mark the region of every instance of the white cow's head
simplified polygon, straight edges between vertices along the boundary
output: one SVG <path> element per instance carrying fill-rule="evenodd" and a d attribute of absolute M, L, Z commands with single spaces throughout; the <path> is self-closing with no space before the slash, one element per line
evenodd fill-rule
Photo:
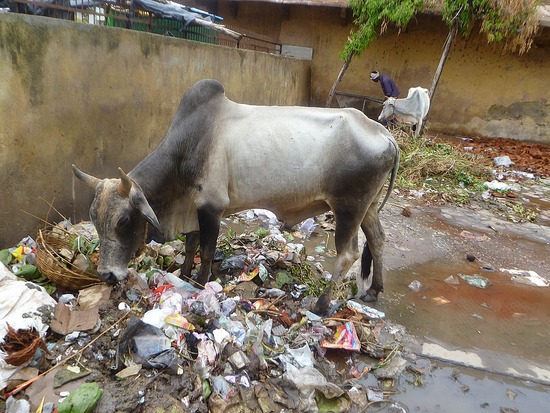
<path fill-rule="evenodd" d="M 75 176 L 96 192 L 90 208 L 90 216 L 100 237 L 100 262 L 98 268 L 98 276 L 100 280 L 109 283 L 113 283 L 124 280 L 128 273 L 128 264 L 144 243 L 148 222 L 160 231 L 160 225 L 141 188 L 134 182 L 119 167 L 120 179 L 98 179 L 81 171 L 73 164 L 73 172 Z"/>
<path fill-rule="evenodd" d="M 395 98 L 388 98 L 383 104 L 383 108 L 378 118 L 378 121 L 386 120 L 387 119 L 394 115 Z"/>

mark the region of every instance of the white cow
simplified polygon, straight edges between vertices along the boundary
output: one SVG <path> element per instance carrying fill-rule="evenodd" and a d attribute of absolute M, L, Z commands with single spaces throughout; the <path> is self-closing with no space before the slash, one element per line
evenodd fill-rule
<path fill-rule="evenodd" d="M 197 282 L 203 286 L 209 279 L 222 217 L 245 209 L 261 208 L 270 210 L 289 227 L 331 209 L 336 218 L 335 241 L 337 254 L 333 281 L 335 285 L 360 256 L 357 237 L 359 228 L 363 230 L 368 242 L 363 248 L 361 276 L 357 278 L 361 299 L 372 302 L 383 289 L 382 262 L 384 235 L 378 213 L 391 192 L 399 164 L 399 149 L 392 135 L 383 127 L 355 109 L 336 109 L 301 107 L 277 107 L 244 105 L 229 100 L 222 85 L 213 79 L 197 82 L 184 96 L 164 140 L 127 175 L 120 169 L 120 179 L 98 179 L 73 167 L 75 175 L 96 191 L 90 214 L 101 240 L 98 273 L 99 279 L 113 283 L 127 277 L 129 262 L 144 241 L 148 223 L 162 232 L 168 240 L 181 233 L 186 233 L 186 257 L 181 272 L 189 277 L 197 248 L 200 243 L 201 266 Z M 332 283 L 317 302 L 316 311 L 326 313 L 332 292 Z M 391 180 L 385 197 L 379 205 L 388 176 Z M 372 284 L 367 292 L 366 281 L 370 274 L 372 262 Z"/>
<path fill-rule="evenodd" d="M 400 121 L 413 125 L 413 128 L 415 137 L 419 137 L 422 126 L 424 120 L 427 115 L 429 109 L 430 103 L 429 91 L 427 89 L 420 87 L 409 88 L 407 97 L 403 99 L 389 98 L 384 102 L 382 111 L 378 119 L 380 121 L 385 120 L 395 115 Z"/>

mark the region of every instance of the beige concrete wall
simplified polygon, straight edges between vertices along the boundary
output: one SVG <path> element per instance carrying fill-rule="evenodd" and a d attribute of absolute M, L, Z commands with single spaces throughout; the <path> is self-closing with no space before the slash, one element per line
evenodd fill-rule
<path fill-rule="evenodd" d="M 550 27 L 541 28 L 533 48 L 525 55 L 503 54 L 497 45 L 488 45 L 485 38 L 477 34 L 475 27 L 469 40 L 457 39 L 449 56 L 433 100 L 427 127 L 432 131 L 445 131 L 455 134 L 470 136 L 503 137 L 550 144 Z M 344 20 L 340 8 L 301 6 L 283 6 L 258 2 L 239 2 L 237 15 L 232 14 L 227 2 L 219 2 L 218 13 L 225 17 L 225 23 L 244 27 L 273 38 L 285 44 L 313 47 L 312 74 L 312 105 L 323 105 L 330 89 L 343 65 L 338 56 L 352 28 L 351 19 Z M 367 77 L 372 69 L 377 69 L 392 76 L 398 84 L 402 97 L 406 96 L 409 87 L 422 86 L 429 89 L 440 59 L 448 29 L 438 16 L 421 15 L 414 19 L 404 32 L 398 33 L 393 29 L 380 36 L 360 57 L 354 58 L 337 90 L 383 98 L 380 86 Z M 378 117 L 380 105 L 370 104 L 366 111 L 369 116 Z M 266 13 L 271 19 L 268 25 L 260 16 Z"/>
<path fill-rule="evenodd" d="M 34 236 L 41 223 L 27 214 L 52 221 L 60 218 L 55 212 L 48 215 L 48 201 L 66 217 L 78 220 L 85 218 L 92 196 L 74 184 L 70 165 L 75 162 L 82 170 L 100 177 L 114 176 L 118 166 L 128 171 L 162 139 L 176 110 L 182 95 L 195 81 L 206 78 L 216 78 L 224 84 L 229 98 L 242 103 L 272 105 L 309 104 L 310 63 L 288 58 L 113 28 L 99 27 L 34 16 L 0 14 L 0 249 L 12 246 L 26 235 Z"/>

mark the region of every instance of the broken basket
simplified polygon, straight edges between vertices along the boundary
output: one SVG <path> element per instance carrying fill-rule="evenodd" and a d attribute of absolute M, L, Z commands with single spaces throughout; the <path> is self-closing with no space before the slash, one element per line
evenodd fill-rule
<path fill-rule="evenodd" d="M 39 230 L 36 245 L 36 263 L 41 273 L 60 287 L 74 291 L 78 291 L 89 286 L 101 283 L 95 271 L 95 266 L 92 262 L 89 269 L 83 270 L 76 265 L 75 258 L 78 254 L 74 253 L 73 249 L 76 235 L 56 226 L 54 227 L 49 227 Z"/>

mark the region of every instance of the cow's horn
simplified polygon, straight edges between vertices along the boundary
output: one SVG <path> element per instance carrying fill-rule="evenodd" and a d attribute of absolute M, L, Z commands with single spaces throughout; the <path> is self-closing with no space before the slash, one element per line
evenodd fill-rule
<path fill-rule="evenodd" d="M 121 181 L 118 187 L 118 192 L 121 197 L 127 197 L 129 194 L 132 187 L 132 182 L 128 175 L 119 167 L 118 169 L 120 176 Z"/>
<path fill-rule="evenodd" d="M 87 174 L 78 169 L 73 163 L 72 167 L 74 175 L 80 180 L 92 189 L 95 190 L 95 189 L 97 185 L 100 181 L 101 180 L 93 176 Z"/>

